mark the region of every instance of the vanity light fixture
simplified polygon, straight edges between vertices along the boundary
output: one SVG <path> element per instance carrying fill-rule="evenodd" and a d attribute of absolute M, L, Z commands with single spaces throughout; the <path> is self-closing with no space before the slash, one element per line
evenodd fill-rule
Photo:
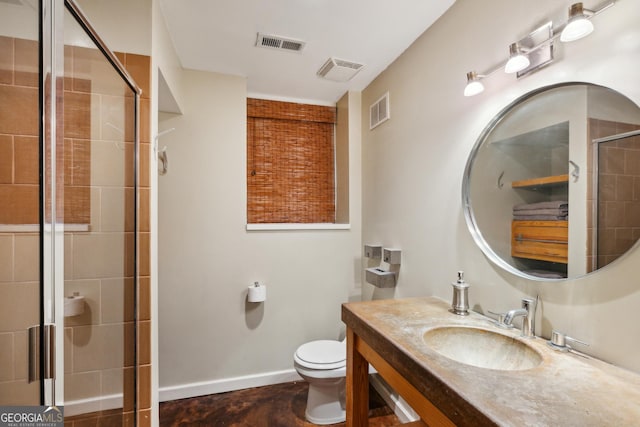
<path fill-rule="evenodd" d="M 560 26 L 554 28 L 551 21 L 533 31 L 527 36 L 509 46 L 509 57 L 498 65 L 483 73 L 472 71 L 467 73 L 467 83 L 464 90 L 464 96 L 469 97 L 480 93 L 485 89 L 482 80 L 501 69 L 506 73 L 515 73 L 519 79 L 553 62 L 554 58 L 554 42 L 558 37 L 563 42 L 575 41 L 590 34 L 593 30 L 592 18 L 615 4 L 615 0 L 607 0 L 591 10 L 584 7 L 582 2 L 575 3 L 570 6 L 568 21 Z"/>
<path fill-rule="evenodd" d="M 505 73 L 509 74 L 514 73 L 521 71 L 525 69 L 530 66 L 530 61 L 528 57 L 522 50 L 518 43 L 512 43 L 509 47 L 509 51 L 510 55 L 508 60 L 504 68 Z"/>

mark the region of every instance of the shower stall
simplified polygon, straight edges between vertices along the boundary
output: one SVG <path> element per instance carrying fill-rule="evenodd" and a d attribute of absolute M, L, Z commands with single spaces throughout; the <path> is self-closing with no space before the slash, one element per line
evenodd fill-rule
<path fill-rule="evenodd" d="M 108 49 L 72 0 L 0 0 L 0 406 L 23 406 L 40 405 L 64 407 L 65 421 L 107 418 L 116 425 L 135 425 L 136 419 L 138 261 L 138 164 L 140 91 L 115 54 Z"/>

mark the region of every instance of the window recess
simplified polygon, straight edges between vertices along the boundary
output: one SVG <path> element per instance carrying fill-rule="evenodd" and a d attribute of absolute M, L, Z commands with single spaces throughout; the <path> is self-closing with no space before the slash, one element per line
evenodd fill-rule
<path fill-rule="evenodd" d="M 248 98 L 247 104 L 247 224 L 335 224 L 336 214 L 335 141 L 336 108 L 323 106 Z"/>

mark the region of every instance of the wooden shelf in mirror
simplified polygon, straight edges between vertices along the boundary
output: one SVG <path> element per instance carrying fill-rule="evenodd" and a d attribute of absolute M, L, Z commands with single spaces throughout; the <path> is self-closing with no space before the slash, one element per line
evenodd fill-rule
<path fill-rule="evenodd" d="M 512 181 L 512 188 L 518 188 L 534 190 L 542 188 L 550 188 L 556 186 L 564 185 L 568 184 L 569 178 L 569 174 L 564 174 L 562 175 L 548 176 L 536 178 L 517 181 Z"/>

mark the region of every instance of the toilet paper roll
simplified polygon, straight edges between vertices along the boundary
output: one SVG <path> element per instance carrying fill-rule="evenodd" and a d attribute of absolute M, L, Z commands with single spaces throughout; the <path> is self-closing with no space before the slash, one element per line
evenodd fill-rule
<path fill-rule="evenodd" d="M 261 284 L 259 285 L 252 285 L 248 287 L 248 302 L 262 302 L 266 300 L 266 286 Z"/>
<path fill-rule="evenodd" d="M 84 313 L 85 305 L 85 296 L 74 295 L 74 296 L 65 297 L 64 302 L 64 317 L 68 317 L 80 315 Z"/>

